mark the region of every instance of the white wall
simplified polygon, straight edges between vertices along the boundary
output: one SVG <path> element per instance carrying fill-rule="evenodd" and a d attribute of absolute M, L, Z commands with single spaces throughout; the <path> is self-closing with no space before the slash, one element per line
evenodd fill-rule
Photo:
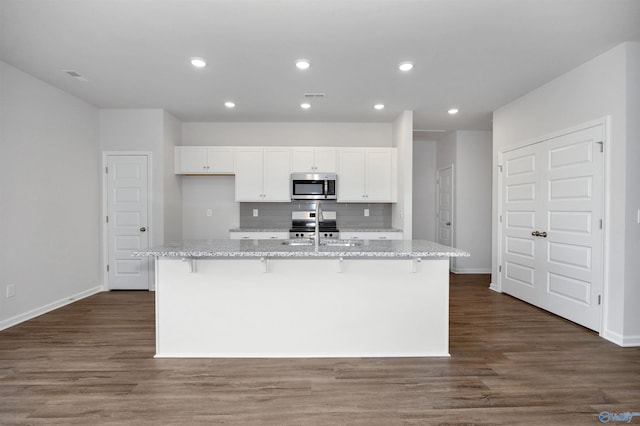
<path fill-rule="evenodd" d="M 187 240 L 194 239 L 229 239 L 229 229 L 238 228 L 240 214 L 239 203 L 235 202 L 235 195 L 234 186 L 235 176 L 182 176 L 182 182 L 183 208 L 182 212 L 183 218 L 183 238 Z M 206 216 L 206 210 L 212 210 L 212 216 Z"/>
<path fill-rule="evenodd" d="M 413 239 L 423 239 L 436 241 L 436 148 L 437 142 L 428 140 L 414 140 L 413 155 L 413 206 L 412 210 L 413 230 Z"/>
<path fill-rule="evenodd" d="M 163 143 L 163 172 L 164 176 L 163 183 L 164 209 L 163 222 L 164 232 L 163 239 L 164 243 L 179 241 L 183 240 L 182 217 L 183 208 L 182 203 L 181 183 L 180 176 L 175 175 L 175 147 L 180 145 L 182 134 L 182 122 L 164 110 L 163 117 L 164 132 Z"/>
<path fill-rule="evenodd" d="M 358 146 L 387 147 L 392 146 L 392 123 L 386 123 L 276 123 L 226 122 L 222 123 L 200 122 L 183 123 L 182 145 L 231 145 L 302 146 Z"/>
<path fill-rule="evenodd" d="M 397 203 L 392 204 L 392 223 L 393 227 L 403 230 L 404 238 L 410 239 L 413 233 L 412 229 L 413 191 L 413 111 L 405 111 L 393 122 L 393 146 L 397 147 L 397 155 L 398 173 L 397 180 L 398 196 Z"/>
<path fill-rule="evenodd" d="M 625 286 L 623 336 L 635 336 L 636 344 L 640 344 L 640 286 L 640 130 L 640 43 L 629 43 L 627 47 L 627 86 L 626 91 L 627 123 L 626 172 L 625 229 L 627 238 L 625 244 L 625 275 L 627 284 Z"/>
<path fill-rule="evenodd" d="M 620 344 L 640 344 L 640 293 L 637 289 L 640 275 L 637 264 L 639 258 L 637 224 L 633 224 L 638 205 L 629 207 L 629 203 L 638 203 L 638 172 L 628 170 L 631 161 L 632 168 L 637 169 L 638 115 L 637 71 L 640 52 L 637 43 L 627 43 L 618 46 L 495 111 L 494 118 L 493 163 L 497 166 L 499 153 L 507 147 L 605 117 L 610 116 L 610 142 L 606 149 L 607 163 L 605 167 L 608 190 L 605 230 L 607 235 L 605 245 L 609 260 L 605 278 L 607 290 L 603 298 L 604 309 L 603 336 Z M 493 208 L 494 228 L 492 246 L 493 257 L 492 274 L 492 286 L 497 284 L 497 220 L 498 215 L 497 196 L 497 167 L 493 169 Z"/>
<path fill-rule="evenodd" d="M 491 205 L 492 133 L 487 131 L 457 131 L 446 133 L 437 144 L 437 170 L 453 166 L 454 201 L 452 245 L 469 252 L 471 256 L 467 258 L 452 258 L 452 271 L 458 273 L 489 273 L 491 269 Z"/>
<path fill-rule="evenodd" d="M 7 64 L 0 62 L 0 330 L 66 304 L 72 299 L 87 296 L 100 290 L 99 262 L 99 198 L 98 109 Z M 15 284 L 15 297 L 5 298 L 8 284 Z"/>
<path fill-rule="evenodd" d="M 184 122 L 182 126 L 182 145 L 222 145 L 241 146 L 245 145 L 304 146 L 372 146 L 389 147 L 393 145 L 392 123 L 259 123 L 237 122 Z M 211 177 L 182 177 L 181 185 L 183 209 L 182 229 L 184 239 L 219 238 L 228 238 L 228 230 L 239 226 L 239 203 L 235 202 L 234 177 Z M 206 217 L 206 209 L 212 209 L 212 217 Z"/>
<path fill-rule="evenodd" d="M 128 151 L 147 152 L 151 153 L 151 168 L 152 172 L 150 210 L 152 218 L 152 222 L 149 228 L 151 245 L 161 244 L 164 239 L 164 194 L 163 190 L 165 166 L 163 156 L 164 151 L 163 144 L 165 130 L 163 123 L 163 110 L 159 109 L 101 109 L 100 114 L 100 152 L 118 151 Z"/>
<path fill-rule="evenodd" d="M 459 273 L 489 273 L 491 269 L 491 183 L 492 151 L 492 133 L 487 131 L 457 131 L 457 138 L 455 178 L 456 194 L 455 222 L 457 225 L 455 246 L 470 252 L 471 257 L 455 259 L 455 271 Z"/>
<path fill-rule="evenodd" d="M 156 245 L 182 239 L 182 206 L 179 179 L 174 173 L 174 146 L 179 144 L 181 136 L 181 122 L 162 109 L 102 109 L 99 113 L 100 120 L 99 137 L 101 153 L 130 151 L 135 152 L 147 152 L 151 154 L 151 185 L 150 204 L 151 223 L 149 227 L 150 245 Z M 153 288 L 153 265 L 151 271 L 151 288 Z"/>

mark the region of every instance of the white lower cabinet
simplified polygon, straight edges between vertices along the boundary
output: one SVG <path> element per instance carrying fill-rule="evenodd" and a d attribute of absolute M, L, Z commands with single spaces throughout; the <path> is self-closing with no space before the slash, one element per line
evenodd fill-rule
<path fill-rule="evenodd" d="M 351 239 L 374 240 L 403 240 L 403 231 L 347 231 L 345 232 L 340 232 L 340 239 Z"/>
<path fill-rule="evenodd" d="M 283 240 L 289 238 L 289 231 L 278 232 L 280 231 L 269 232 L 255 231 L 257 232 L 248 231 L 246 232 L 230 232 L 230 239 L 235 240 L 247 239 L 248 240 L 274 239 Z"/>
<path fill-rule="evenodd" d="M 290 180 L 290 150 L 286 147 L 238 147 L 236 157 L 235 202 L 290 202 L 289 184 Z"/>

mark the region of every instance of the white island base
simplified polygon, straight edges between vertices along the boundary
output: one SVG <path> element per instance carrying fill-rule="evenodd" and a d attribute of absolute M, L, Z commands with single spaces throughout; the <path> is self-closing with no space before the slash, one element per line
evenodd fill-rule
<path fill-rule="evenodd" d="M 447 257 L 430 259 L 312 259 L 290 258 L 253 259 L 195 258 L 186 259 L 159 256 L 156 263 L 156 335 L 156 357 L 437 357 L 448 356 L 449 288 L 449 261 Z"/>

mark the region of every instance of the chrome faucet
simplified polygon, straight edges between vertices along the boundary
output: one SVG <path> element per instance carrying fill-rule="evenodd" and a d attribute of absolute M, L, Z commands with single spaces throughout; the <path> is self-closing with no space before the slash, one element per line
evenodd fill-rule
<path fill-rule="evenodd" d="M 319 247 L 320 232 L 319 231 L 319 225 L 322 220 L 321 218 L 323 214 L 320 201 L 316 201 L 315 218 L 315 248 L 318 249 Z"/>

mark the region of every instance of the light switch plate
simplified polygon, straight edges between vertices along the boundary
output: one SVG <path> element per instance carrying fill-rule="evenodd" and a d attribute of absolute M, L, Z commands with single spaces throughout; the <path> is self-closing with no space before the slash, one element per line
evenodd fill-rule
<path fill-rule="evenodd" d="M 368 217 L 370 212 L 368 208 L 365 208 L 364 211 L 364 216 L 367 217 Z"/>
<path fill-rule="evenodd" d="M 253 209 L 253 217 L 258 217 L 259 214 L 258 209 Z"/>

